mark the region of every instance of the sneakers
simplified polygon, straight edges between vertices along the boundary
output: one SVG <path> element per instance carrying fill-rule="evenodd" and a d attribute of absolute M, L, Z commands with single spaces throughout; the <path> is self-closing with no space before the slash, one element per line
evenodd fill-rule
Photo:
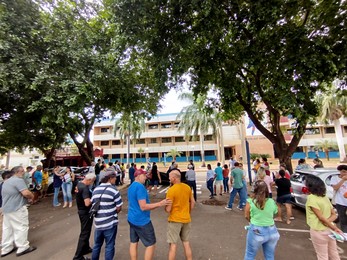
<path fill-rule="evenodd" d="M 16 254 L 17 258 L 18 256 L 22 256 L 23 255 L 31 252 L 36 250 L 37 248 L 33 246 L 30 246 L 29 248 L 24 251 L 20 253 L 18 253 Z"/>
<path fill-rule="evenodd" d="M 237 209 L 240 209 L 238 210 L 243 211 L 243 208 L 238 206 L 237 205 Z"/>
<path fill-rule="evenodd" d="M 227 210 L 232 211 L 232 208 L 226 207 L 224 208 Z"/>
<path fill-rule="evenodd" d="M 55 205 L 53 206 L 55 207 L 61 206 L 61 203 L 59 203 Z"/>

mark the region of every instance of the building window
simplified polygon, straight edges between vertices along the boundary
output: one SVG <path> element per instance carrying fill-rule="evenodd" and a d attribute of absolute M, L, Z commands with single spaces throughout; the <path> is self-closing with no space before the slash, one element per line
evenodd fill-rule
<path fill-rule="evenodd" d="M 200 137 L 198 136 L 190 136 L 189 141 L 191 142 L 200 141 Z"/>
<path fill-rule="evenodd" d="M 120 140 L 112 140 L 112 145 L 120 145 Z"/>
<path fill-rule="evenodd" d="M 347 126 L 344 126 L 344 132 L 347 133 Z"/>
<path fill-rule="evenodd" d="M 335 131 L 334 127 L 329 127 L 325 128 L 325 133 L 327 134 L 331 134 L 335 133 Z"/>
<path fill-rule="evenodd" d="M 100 145 L 103 146 L 108 146 L 109 145 L 109 141 L 101 141 Z"/>
<path fill-rule="evenodd" d="M 172 142 L 172 138 L 170 137 L 164 137 L 166 138 L 162 138 L 162 143 L 171 143 Z"/>
<path fill-rule="evenodd" d="M 206 135 L 204 139 L 206 140 L 204 141 L 212 141 L 213 140 L 213 136 L 211 135 Z"/>
<path fill-rule="evenodd" d="M 157 138 L 151 138 L 150 141 L 151 144 L 153 144 L 157 143 Z"/>
<path fill-rule="evenodd" d="M 101 133 L 109 133 L 110 131 L 110 129 L 108 128 L 101 128 Z"/>
<path fill-rule="evenodd" d="M 145 144 L 145 139 L 136 139 L 136 144 Z"/>
<path fill-rule="evenodd" d="M 185 142 L 185 141 L 184 137 L 175 137 L 175 142 Z"/>
<path fill-rule="evenodd" d="M 174 123 L 174 128 L 178 128 L 179 126 L 179 122 L 175 122 L 177 123 Z"/>
<path fill-rule="evenodd" d="M 311 135 L 320 134 L 320 132 L 319 128 L 308 128 L 305 130 L 305 134 L 307 135 Z"/>
<path fill-rule="evenodd" d="M 158 124 L 151 124 L 149 125 L 148 126 L 149 130 L 158 129 Z"/>
<path fill-rule="evenodd" d="M 112 159 L 119 159 L 120 157 L 119 153 L 118 155 L 116 154 L 112 154 Z"/>
<path fill-rule="evenodd" d="M 172 124 L 170 123 L 164 123 L 166 124 L 161 124 L 161 129 L 168 129 L 172 128 Z"/>

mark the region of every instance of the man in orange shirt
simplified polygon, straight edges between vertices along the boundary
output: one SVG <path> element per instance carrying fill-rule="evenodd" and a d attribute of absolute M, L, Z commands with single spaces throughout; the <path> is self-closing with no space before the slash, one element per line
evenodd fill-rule
<path fill-rule="evenodd" d="M 179 239 L 182 241 L 184 248 L 185 255 L 187 260 L 192 260 L 192 253 L 189 241 L 189 235 L 191 227 L 191 218 L 190 213 L 194 206 L 195 202 L 191 189 L 187 184 L 181 183 L 181 173 L 177 170 L 172 170 L 169 174 L 169 178 L 172 185 L 169 189 L 167 193 L 166 199 L 171 200 L 172 204 L 166 206 L 165 210 L 169 215 L 168 219 L 167 240 L 170 246 L 168 259 L 173 260 L 175 259 L 177 247 L 177 243 Z"/>

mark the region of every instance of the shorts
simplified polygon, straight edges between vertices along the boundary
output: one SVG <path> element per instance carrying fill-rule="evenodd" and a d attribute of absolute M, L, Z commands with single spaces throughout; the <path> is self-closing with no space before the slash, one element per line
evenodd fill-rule
<path fill-rule="evenodd" d="M 159 184 L 159 180 L 150 180 L 150 185 L 153 186 L 158 186 Z"/>
<path fill-rule="evenodd" d="M 280 204 L 284 204 L 286 203 L 290 204 L 291 202 L 291 194 L 285 194 L 287 195 L 283 195 L 279 197 L 278 196 L 276 202 Z"/>
<path fill-rule="evenodd" d="M 223 184 L 223 180 L 215 180 L 214 183 L 214 185 L 218 186 L 222 186 Z"/>
<path fill-rule="evenodd" d="M 187 241 L 189 241 L 189 237 L 191 228 L 191 223 L 182 223 L 174 222 L 170 222 L 168 223 L 167 236 L 167 241 L 168 243 L 177 244 L 177 243 L 179 240 L 179 239 L 184 242 Z"/>
<path fill-rule="evenodd" d="M 141 241 L 145 247 L 148 247 L 153 245 L 156 243 L 156 239 L 154 229 L 151 221 L 147 224 L 143 226 L 140 226 L 134 225 L 128 221 L 128 222 L 130 226 L 130 242 L 133 243 L 138 243 L 140 239 Z"/>

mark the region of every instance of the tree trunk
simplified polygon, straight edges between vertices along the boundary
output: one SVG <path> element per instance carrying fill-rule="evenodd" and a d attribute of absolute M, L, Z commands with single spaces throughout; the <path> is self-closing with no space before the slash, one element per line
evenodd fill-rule
<path fill-rule="evenodd" d="M 341 124 L 339 119 L 333 121 L 335 132 L 337 143 L 339 151 L 339 154 L 340 162 L 343 162 L 346 156 L 346 155 L 343 138 Z"/>
<path fill-rule="evenodd" d="M 85 142 L 78 142 L 78 141 L 75 134 L 74 133 L 70 133 L 69 132 L 70 136 L 76 145 L 81 156 L 83 161 L 88 165 L 92 165 L 91 164 L 94 160 L 94 156 L 93 143 L 90 141 L 89 136 L 89 132 Z M 85 150 L 84 148 L 86 142 L 87 149 Z"/>
<path fill-rule="evenodd" d="M 127 169 L 131 168 L 130 167 L 130 157 L 129 159 L 130 155 L 130 134 L 128 134 L 127 137 Z"/>
<path fill-rule="evenodd" d="M 45 158 L 46 159 L 41 161 L 43 166 L 43 168 L 49 168 L 51 167 L 51 163 L 53 156 L 55 152 L 55 147 L 50 148 L 52 149 L 46 150 L 41 150 L 45 157 Z"/>
<path fill-rule="evenodd" d="M 201 132 L 200 134 L 200 138 L 201 154 L 202 163 L 201 167 L 206 167 L 205 160 L 204 144 L 204 136 Z"/>
<path fill-rule="evenodd" d="M 326 156 L 327 160 L 329 161 L 330 160 L 329 153 L 329 149 L 324 149 Z"/>

